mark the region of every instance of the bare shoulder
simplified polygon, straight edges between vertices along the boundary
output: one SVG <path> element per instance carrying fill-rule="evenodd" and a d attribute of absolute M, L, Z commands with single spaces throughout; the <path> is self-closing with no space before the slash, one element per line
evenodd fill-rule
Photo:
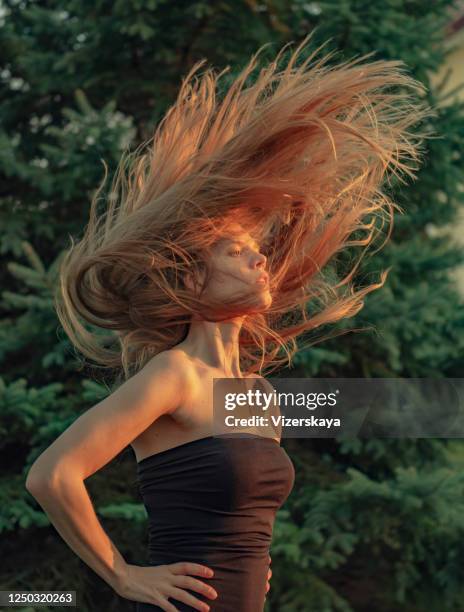
<path fill-rule="evenodd" d="M 175 348 L 168 349 L 158 354 L 156 358 L 164 359 L 164 363 L 169 365 L 173 370 L 177 372 L 180 377 L 185 377 L 185 381 L 189 379 L 195 371 L 195 369 L 191 359 L 184 351 L 173 347 Z"/>
<path fill-rule="evenodd" d="M 185 374 L 189 365 L 189 361 L 184 352 L 176 349 L 177 348 L 172 348 L 160 352 L 150 359 L 144 367 L 146 370 L 148 375 L 154 370 L 161 368 L 169 368 L 180 375 Z"/>
<path fill-rule="evenodd" d="M 151 358 L 138 372 L 124 382 L 109 395 L 81 415 L 44 451 L 31 468 L 30 482 L 38 482 L 40 487 L 44 480 L 57 480 L 73 473 L 84 480 L 105 465 L 156 421 L 161 416 L 174 414 L 183 400 L 188 375 L 185 362 L 177 352 L 164 351 Z"/>
<path fill-rule="evenodd" d="M 189 397 L 192 387 L 195 383 L 196 377 L 196 370 L 189 356 L 183 351 L 175 347 L 161 352 L 151 359 L 151 365 L 148 372 L 150 374 L 160 368 L 162 368 L 173 373 L 178 385 L 178 396 L 185 400 Z"/>
<path fill-rule="evenodd" d="M 129 386 L 133 388 L 134 393 L 141 392 L 151 389 L 154 386 L 159 386 L 160 382 L 168 382 L 172 385 L 180 385 L 183 375 L 183 370 L 182 363 L 178 356 L 170 351 L 162 351 L 151 358 L 145 364 L 137 373 L 123 383 L 122 387 Z"/>

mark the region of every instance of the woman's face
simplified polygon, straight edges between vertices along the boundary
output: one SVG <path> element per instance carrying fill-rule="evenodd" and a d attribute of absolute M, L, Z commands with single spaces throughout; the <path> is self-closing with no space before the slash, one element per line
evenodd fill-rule
<path fill-rule="evenodd" d="M 260 245 L 239 224 L 229 225 L 229 231 L 222 236 L 213 246 L 209 263 L 212 268 L 212 275 L 205 291 L 207 295 L 215 300 L 221 300 L 231 298 L 241 294 L 253 295 L 259 307 L 269 307 L 273 301 L 269 288 L 269 278 L 266 269 L 266 258 L 260 251 Z"/>

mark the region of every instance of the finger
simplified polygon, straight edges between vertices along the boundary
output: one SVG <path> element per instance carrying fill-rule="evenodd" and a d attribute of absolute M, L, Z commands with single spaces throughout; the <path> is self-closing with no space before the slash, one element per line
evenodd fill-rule
<path fill-rule="evenodd" d="M 218 595 L 213 587 L 205 583 L 190 576 L 182 575 L 176 575 L 173 579 L 172 583 L 174 586 L 199 592 L 200 593 L 211 599 L 215 599 Z"/>
<path fill-rule="evenodd" d="M 269 580 L 272 576 L 272 570 L 270 569 L 268 570 L 267 579 Z"/>
<path fill-rule="evenodd" d="M 157 606 L 160 606 L 164 612 L 179 612 L 178 608 L 177 608 L 166 599 L 162 599 L 160 602 L 159 600 L 155 602 Z"/>
<path fill-rule="evenodd" d="M 272 562 L 271 557 L 269 554 L 268 559 L 269 564 Z"/>
<path fill-rule="evenodd" d="M 178 575 L 184 575 L 189 574 L 207 577 L 211 578 L 214 574 L 214 571 L 210 568 L 206 566 L 196 563 L 185 561 L 171 564 L 169 566 L 173 574 Z"/>
<path fill-rule="evenodd" d="M 187 592 L 181 589 L 172 586 L 170 596 L 179 601 L 181 601 L 191 606 L 197 610 L 204 612 L 209 610 L 209 605 L 196 598 Z"/>

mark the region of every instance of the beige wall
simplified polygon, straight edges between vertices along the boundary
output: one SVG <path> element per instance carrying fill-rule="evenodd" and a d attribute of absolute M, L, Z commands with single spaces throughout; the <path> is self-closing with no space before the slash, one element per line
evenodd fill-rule
<path fill-rule="evenodd" d="M 446 62 L 438 74 L 432 75 L 431 80 L 433 86 L 437 86 L 449 70 L 450 72 L 440 97 L 446 93 L 451 91 L 459 85 L 464 83 L 464 28 L 449 38 L 449 48 L 453 50 L 448 57 Z M 464 207 L 462 205 L 458 222 L 454 224 L 449 230 L 450 239 L 454 241 L 464 249 Z M 461 294 L 464 298 L 464 263 L 456 271 L 453 275 L 456 279 Z M 457 99 L 461 101 L 464 100 L 464 85 L 462 90 L 450 96 L 450 98 L 443 102 L 445 104 Z M 463 178 L 462 189 L 464 192 L 464 160 L 462 160 Z"/>

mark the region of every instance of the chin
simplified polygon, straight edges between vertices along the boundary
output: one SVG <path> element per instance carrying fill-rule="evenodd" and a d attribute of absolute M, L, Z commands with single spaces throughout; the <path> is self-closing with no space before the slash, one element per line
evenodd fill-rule
<path fill-rule="evenodd" d="M 272 296 L 268 290 L 265 291 L 264 290 L 261 296 L 260 295 L 261 301 L 266 307 L 268 307 L 272 304 L 273 298 L 272 300 Z"/>

